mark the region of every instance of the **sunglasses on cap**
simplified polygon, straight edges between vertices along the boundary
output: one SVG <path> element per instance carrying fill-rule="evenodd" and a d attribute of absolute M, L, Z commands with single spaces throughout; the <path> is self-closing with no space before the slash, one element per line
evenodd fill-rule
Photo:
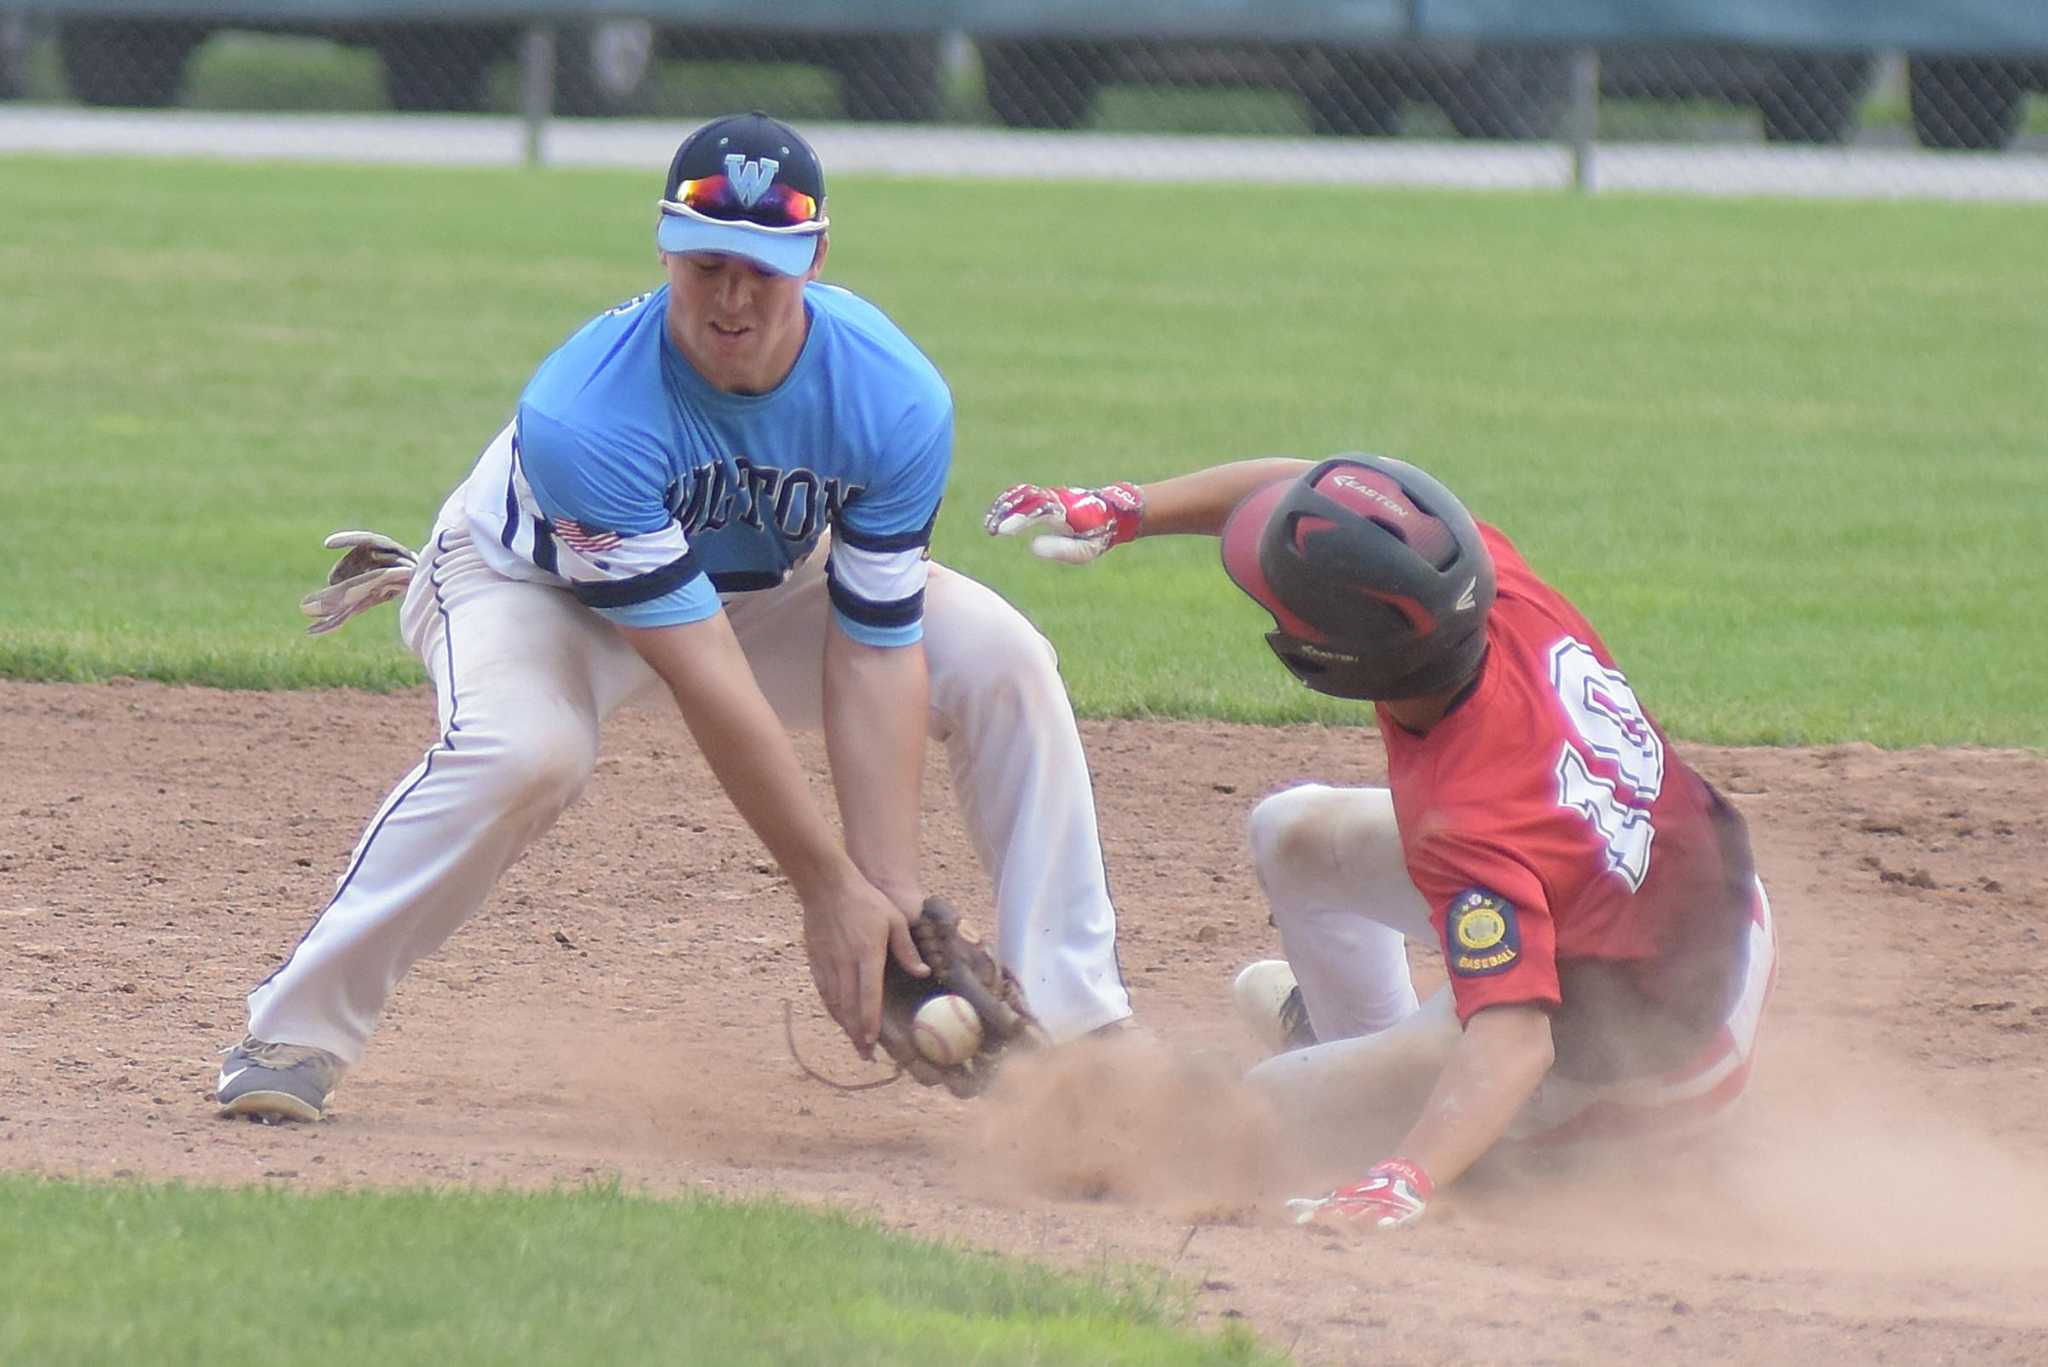
<path fill-rule="evenodd" d="M 749 203 L 731 177 L 724 174 L 680 181 L 672 198 L 660 200 L 661 211 L 729 223 L 742 222 L 770 230 L 799 230 L 812 233 L 826 227 L 821 200 L 784 184 L 771 184 L 763 188 L 747 187 L 755 191 Z"/>

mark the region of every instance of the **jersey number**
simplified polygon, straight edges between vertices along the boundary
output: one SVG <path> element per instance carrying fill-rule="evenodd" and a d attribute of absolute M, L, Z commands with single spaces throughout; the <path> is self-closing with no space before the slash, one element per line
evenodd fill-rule
<path fill-rule="evenodd" d="M 1645 716 L 1630 686 L 1620 672 L 1603 667 L 1587 646 L 1567 636 L 1550 649 L 1551 681 L 1578 735 L 1592 755 L 1619 778 L 1620 783 L 1594 770 L 1579 749 L 1568 742 L 1561 749 L 1556 767 L 1560 805 L 1583 816 L 1605 843 L 1607 867 L 1637 891 L 1647 875 L 1655 833 L 1649 809 L 1661 791 L 1664 773 L 1664 744 Z"/>

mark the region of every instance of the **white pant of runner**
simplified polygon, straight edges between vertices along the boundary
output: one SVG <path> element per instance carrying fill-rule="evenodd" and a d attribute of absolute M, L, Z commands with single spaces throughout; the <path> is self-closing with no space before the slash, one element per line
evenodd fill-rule
<path fill-rule="evenodd" d="M 503 577 L 483 564 L 459 521 L 444 517 L 422 555 L 401 612 L 401 633 L 425 664 L 437 693 L 441 737 L 371 819 L 331 901 L 282 966 L 250 994 L 250 1033 L 263 1040 L 316 1046 L 356 1063 L 397 981 L 479 909 L 502 874 L 573 802 L 595 767 L 601 721 L 629 701 L 674 707 L 660 679 L 614 628 L 565 589 Z M 931 682 L 931 737 L 945 745 L 964 822 L 994 883 L 996 950 L 1055 1041 L 1074 1037 L 1129 1015 L 1085 758 L 1052 648 L 1020 613 L 987 587 L 934 564 L 924 600 L 925 646 Z M 827 601 L 823 546 L 777 588 L 736 596 L 725 609 L 767 701 L 791 730 L 820 728 Z"/>
<path fill-rule="evenodd" d="M 1250 837 L 1255 869 L 1320 1044 L 1269 1060 L 1252 1077 L 1286 1104 L 1369 1106 L 1374 1087 L 1439 1071 L 1459 1034 L 1447 989 L 1419 1007 L 1406 954 L 1409 939 L 1441 947 L 1427 904 L 1407 875 L 1391 793 L 1385 789 L 1303 785 L 1269 796 L 1251 814 Z M 1776 933 L 1762 884 L 1756 884 L 1745 976 L 1727 1021 L 1698 1057 L 1666 1074 L 1597 1086 L 1549 1076 L 1510 1127 L 1509 1137 L 1536 1144 L 1683 1132 L 1716 1116 L 1735 1101 L 1747 1083 L 1760 1023 L 1775 979 Z"/>

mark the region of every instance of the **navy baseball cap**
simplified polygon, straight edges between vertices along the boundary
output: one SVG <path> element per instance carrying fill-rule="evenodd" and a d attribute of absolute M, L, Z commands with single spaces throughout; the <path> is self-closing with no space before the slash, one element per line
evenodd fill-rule
<path fill-rule="evenodd" d="M 818 238 L 828 227 L 822 167 L 809 143 L 790 126 L 759 111 L 719 118 L 693 131 L 678 148 L 668 172 L 657 234 L 659 248 L 669 253 L 718 252 L 743 256 L 779 274 L 797 276 L 808 272 L 815 257 Z"/>

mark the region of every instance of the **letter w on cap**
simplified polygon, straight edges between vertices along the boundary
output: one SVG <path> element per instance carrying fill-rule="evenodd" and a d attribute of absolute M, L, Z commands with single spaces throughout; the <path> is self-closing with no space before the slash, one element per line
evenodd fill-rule
<path fill-rule="evenodd" d="M 779 161 L 771 158 L 749 160 L 739 153 L 730 153 L 723 158 L 727 175 L 742 205 L 751 207 L 771 185 L 779 168 Z"/>

